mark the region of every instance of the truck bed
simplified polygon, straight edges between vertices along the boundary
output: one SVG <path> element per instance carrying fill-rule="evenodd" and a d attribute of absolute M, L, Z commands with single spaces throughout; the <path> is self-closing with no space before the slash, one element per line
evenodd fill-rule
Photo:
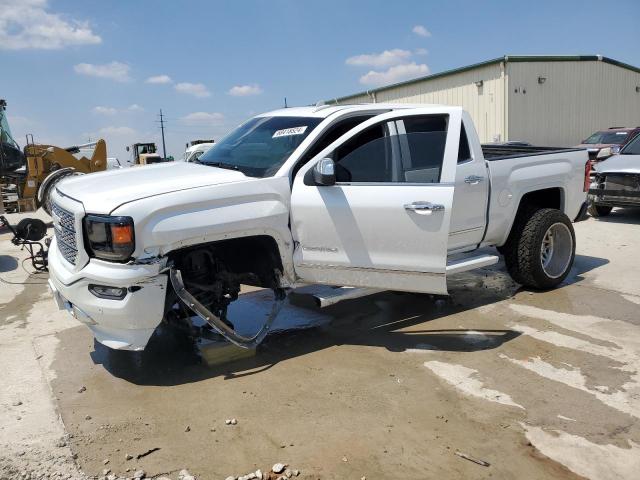
<path fill-rule="evenodd" d="M 585 149 L 577 148 L 547 147 L 541 146 L 500 145 L 487 144 L 481 145 L 484 157 L 487 161 L 492 161 L 536 155 L 543 155 L 553 153 L 577 151 Z"/>
<path fill-rule="evenodd" d="M 501 146 L 493 145 L 487 146 L 482 147 L 489 169 L 491 188 L 488 222 L 485 241 L 502 246 L 511 227 L 511 222 L 515 218 L 520 197 L 531 190 L 559 189 L 562 211 L 572 220 L 577 216 L 585 199 L 584 186 L 585 165 L 588 161 L 587 149 L 519 146 Z"/>

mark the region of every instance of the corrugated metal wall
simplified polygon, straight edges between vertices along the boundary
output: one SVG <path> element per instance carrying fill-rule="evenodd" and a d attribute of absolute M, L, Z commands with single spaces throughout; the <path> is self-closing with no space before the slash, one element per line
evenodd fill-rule
<path fill-rule="evenodd" d="M 493 64 L 462 72 L 399 86 L 381 91 L 375 92 L 377 102 L 415 103 L 438 104 L 461 106 L 469 112 L 476 126 L 481 142 L 491 142 L 497 139 L 504 140 L 505 136 L 505 120 L 506 106 L 504 102 L 504 86 L 505 81 L 502 64 Z M 365 95 L 357 95 L 341 100 L 340 104 L 351 103 L 362 103 L 373 102 L 372 98 Z M 482 87 L 477 87 L 474 83 L 480 80 L 484 81 Z"/>
<path fill-rule="evenodd" d="M 507 62 L 508 88 L 508 139 L 513 140 L 524 140 L 538 145 L 561 146 L 575 145 L 595 131 L 614 126 L 640 126 L 640 93 L 636 92 L 636 87 L 640 85 L 640 73 L 599 61 L 564 61 L 560 62 Z M 542 84 L 538 83 L 538 77 L 547 78 Z"/>

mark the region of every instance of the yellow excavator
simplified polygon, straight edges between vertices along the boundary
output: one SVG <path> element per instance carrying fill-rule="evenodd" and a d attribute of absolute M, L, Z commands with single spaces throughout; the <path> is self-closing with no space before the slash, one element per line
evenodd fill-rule
<path fill-rule="evenodd" d="M 27 144 L 22 151 L 11 134 L 6 116 L 6 101 L 0 98 L 0 190 L 2 194 L 0 206 L 4 206 L 5 211 L 30 211 L 41 207 L 50 215 L 50 203 L 49 196 L 56 184 L 66 176 L 91 173 L 107 170 L 107 153 L 105 141 L 101 139 L 90 143 L 64 148 L 51 145 L 34 144 L 32 135 L 27 135 Z M 80 152 L 92 148 L 91 159 L 84 156 Z"/>

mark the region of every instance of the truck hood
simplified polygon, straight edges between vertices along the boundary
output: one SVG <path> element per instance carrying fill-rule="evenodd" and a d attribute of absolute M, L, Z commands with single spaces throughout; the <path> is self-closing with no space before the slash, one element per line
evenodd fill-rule
<path fill-rule="evenodd" d="M 627 173 L 640 174 L 640 155 L 623 155 L 619 154 L 608 158 L 595 166 L 595 170 L 599 173 Z"/>
<path fill-rule="evenodd" d="M 127 168 L 73 177 L 64 180 L 57 186 L 57 190 L 63 195 L 74 199 L 82 203 L 87 213 L 108 214 L 121 205 L 132 201 L 163 194 L 182 190 L 227 183 L 245 181 L 250 179 L 240 172 L 207 166 L 194 163 L 174 162 Z"/>

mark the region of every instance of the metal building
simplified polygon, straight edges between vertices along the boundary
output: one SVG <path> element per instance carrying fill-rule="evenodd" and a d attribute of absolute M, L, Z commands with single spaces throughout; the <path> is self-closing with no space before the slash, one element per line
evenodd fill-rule
<path fill-rule="evenodd" d="M 576 145 L 594 131 L 615 126 L 640 126 L 640 68 L 598 55 L 588 56 L 506 56 L 464 67 L 327 101 L 326 103 L 358 103 L 381 102 L 446 104 L 463 106 L 472 116 L 482 142 L 510 141 L 521 140 L 537 145 L 560 146 Z"/>

